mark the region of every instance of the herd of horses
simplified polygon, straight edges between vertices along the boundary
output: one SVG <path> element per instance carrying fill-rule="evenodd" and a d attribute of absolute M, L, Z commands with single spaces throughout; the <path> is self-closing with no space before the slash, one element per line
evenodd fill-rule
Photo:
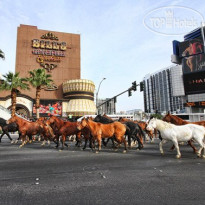
<path fill-rule="evenodd" d="M 15 115 L 8 120 L 0 119 L 0 125 L 3 132 L 0 137 L 0 141 L 5 133 L 12 142 L 13 142 L 12 138 L 10 137 L 9 132 L 14 132 L 18 131 L 19 135 L 18 140 L 22 141 L 20 147 L 24 146 L 28 141 L 32 142 L 34 136 L 38 135 L 44 139 L 42 146 L 47 141 L 49 144 L 52 140 L 58 149 L 60 141 L 62 145 L 61 149 L 68 146 L 65 139 L 70 136 L 76 136 L 76 146 L 80 146 L 83 138 L 85 142 L 82 150 L 85 150 L 89 141 L 89 147 L 93 150 L 96 146 L 96 141 L 98 146 L 96 152 L 100 152 L 102 143 L 105 147 L 110 139 L 114 148 L 118 148 L 122 144 L 124 144 L 123 154 L 127 151 L 127 143 L 129 148 L 131 146 L 131 142 L 135 141 L 138 145 L 137 149 L 142 149 L 144 146 L 144 142 L 146 138 L 146 133 L 152 141 L 158 134 L 161 141 L 159 145 L 161 154 L 163 154 L 162 144 L 163 144 L 167 141 L 172 141 L 173 143 L 172 149 L 176 148 L 177 153 L 176 157 L 180 159 L 181 155 L 177 142 L 182 141 L 188 142 L 198 156 L 205 158 L 205 151 L 201 154 L 205 147 L 204 143 L 205 129 L 205 121 L 191 123 L 171 114 L 167 114 L 162 120 L 154 119 L 156 118 L 151 119 L 147 122 L 129 120 L 125 118 L 121 118 L 117 121 L 114 121 L 106 115 L 98 115 L 94 118 L 84 118 L 80 121 L 67 121 L 55 116 L 51 116 L 49 119 L 42 117 L 34 122 L 31 122 Z M 197 142 L 200 147 L 198 151 L 194 145 L 193 145 L 193 141 Z"/>

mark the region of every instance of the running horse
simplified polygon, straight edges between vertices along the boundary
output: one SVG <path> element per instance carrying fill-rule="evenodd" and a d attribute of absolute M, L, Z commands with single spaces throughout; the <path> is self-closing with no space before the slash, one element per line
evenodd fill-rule
<path fill-rule="evenodd" d="M 173 115 L 172 116 L 169 112 L 162 120 L 168 122 L 169 122 L 176 125 L 180 125 L 193 124 L 200 125 L 205 127 L 205 121 L 189 122 L 180 118 L 180 117 Z M 195 153 L 197 152 L 197 150 L 194 145 L 193 145 L 191 141 L 188 141 L 188 143 L 192 148 Z M 174 145 L 173 147 L 170 149 L 174 149 Z"/>
<path fill-rule="evenodd" d="M 123 153 L 125 153 L 127 149 L 127 145 L 126 141 L 124 137 L 125 131 L 126 133 L 126 126 L 119 122 L 115 122 L 107 124 L 104 124 L 97 122 L 92 121 L 94 120 L 82 118 L 81 122 L 78 122 L 78 129 L 81 130 L 86 127 L 89 129 L 92 136 L 92 140 L 95 141 L 97 138 L 98 144 L 98 151 L 102 150 L 101 149 L 101 142 L 102 138 L 112 138 L 114 135 L 116 140 L 120 145 L 123 141 L 125 147 Z"/>
<path fill-rule="evenodd" d="M 2 132 L 3 132 L 0 137 L 0 143 L 2 138 L 5 134 L 6 134 L 10 140 L 11 142 L 12 144 L 13 142 L 13 141 L 9 133 L 10 132 L 14 132 L 18 131 L 18 125 L 15 123 L 7 124 L 5 119 L 1 118 L 0 119 L 0 127 L 2 128 Z M 19 135 L 20 137 L 20 132 Z"/>
<path fill-rule="evenodd" d="M 200 149 L 197 153 L 198 157 L 202 157 L 205 158 L 205 145 L 203 141 L 204 141 L 205 132 L 205 128 L 202 126 L 194 124 L 190 124 L 182 125 L 181 126 L 172 124 L 155 118 L 152 118 L 149 122 L 146 129 L 151 130 L 155 128 L 160 131 L 162 139 L 162 140 L 159 144 L 159 146 L 161 154 L 164 154 L 163 150 L 162 145 L 168 141 L 172 141 L 177 151 L 177 153 L 176 158 L 180 158 L 181 154 L 179 148 L 178 142 L 184 142 L 189 141 L 193 139 L 200 145 Z M 203 154 L 202 156 L 202 151 L 204 148 Z"/>
<path fill-rule="evenodd" d="M 40 134 L 41 133 L 43 129 L 41 125 L 38 124 L 40 123 L 35 122 L 31 122 L 21 118 L 15 115 L 14 116 L 10 118 L 7 122 L 7 124 L 14 123 L 14 122 L 18 125 L 19 131 L 21 134 L 22 143 L 19 147 L 21 148 L 22 147 L 26 144 L 26 136 L 30 137 L 29 138 L 30 143 L 32 140 L 32 136 L 38 134 Z"/>
<path fill-rule="evenodd" d="M 85 139 L 85 144 L 83 148 L 83 150 L 86 148 L 87 144 L 87 142 L 90 138 L 90 134 L 89 130 L 85 128 L 86 129 L 81 130 L 81 131 L 77 129 L 77 122 L 64 121 L 59 118 L 55 116 L 52 116 L 46 123 L 50 125 L 52 128 L 54 132 L 56 140 L 57 140 L 57 148 L 59 145 L 59 137 L 62 136 L 61 143 L 62 141 L 62 149 L 64 149 L 64 145 L 65 146 L 69 147 L 68 146 L 65 142 L 67 136 L 74 135 L 76 135 L 77 142 L 76 146 L 77 145 L 79 140 L 81 139 L 81 135 L 83 135 Z"/>
<path fill-rule="evenodd" d="M 126 131 L 125 135 L 129 136 L 128 137 L 128 144 L 130 148 L 131 146 L 131 138 L 135 141 L 139 142 L 138 143 L 138 145 L 137 149 L 142 149 L 144 147 L 143 142 L 143 138 L 145 138 L 144 132 L 143 132 L 142 128 L 138 124 L 131 120 L 129 120 L 125 118 L 120 117 L 118 121 L 125 125 L 126 127 Z M 115 122 L 112 119 L 105 114 L 103 116 L 97 115 L 95 119 L 95 122 L 97 117 L 98 122 L 104 123 L 107 119 L 107 122 Z"/>
<path fill-rule="evenodd" d="M 45 117 L 41 117 L 37 119 L 36 122 L 37 123 L 43 128 L 41 135 L 40 133 L 40 138 L 43 138 L 44 141 L 43 142 L 41 145 L 42 146 L 44 146 L 47 141 L 48 145 L 50 145 L 50 141 L 54 141 L 56 144 L 55 140 L 55 136 L 53 132 L 53 129 L 45 122 L 47 122 L 47 118 Z"/>

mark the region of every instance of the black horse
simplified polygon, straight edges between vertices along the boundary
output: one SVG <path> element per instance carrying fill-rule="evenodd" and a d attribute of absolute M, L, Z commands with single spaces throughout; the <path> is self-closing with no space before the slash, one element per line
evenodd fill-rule
<path fill-rule="evenodd" d="M 142 129 L 138 124 L 131 121 L 129 121 L 122 123 L 124 124 L 130 129 L 126 131 L 126 135 L 128 136 L 128 144 L 130 148 L 131 146 L 131 138 L 135 141 L 139 142 L 138 143 L 138 145 L 137 149 L 142 149 L 143 147 L 143 139 L 145 139 L 145 135 Z"/>
<path fill-rule="evenodd" d="M 18 125 L 15 123 L 13 123 L 7 124 L 5 119 L 1 118 L 0 119 L 0 125 L 2 129 L 3 132 L 0 137 L 0 143 L 2 138 L 5 134 L 6 134 L 11 141 L 12 141 L 12 139 L 9 133 L 10 132 L 14 132 L 18 131 Z M 20 137 L 20 132 L 19 134 L 19 139 Z"/>

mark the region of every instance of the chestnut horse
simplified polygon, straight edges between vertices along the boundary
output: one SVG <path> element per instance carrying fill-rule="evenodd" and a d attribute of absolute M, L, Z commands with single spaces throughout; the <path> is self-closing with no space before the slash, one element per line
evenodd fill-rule
<path fill-rule="evenodd" d="M 40 123 L 35 122 L 31 122 L 16 116 L 15 114 L 14 116 L 10 118 L 7 122 L 8 124 L 10 123 L 14 123 L 14 122 L 18 125 L 19 131 L 21 134 L 22 144 L 19 146 L 20 148 L 26 144 L 26 136 L 28 136 L 30 141 L 32 141 L 32 136 L 37 134 L 41 134 L 43 129 L 41 125 L 38 124 Z"/>
<path fill-rule="evenodd" d="M 44 139 L 43 144 L 42 142 L 41 146 L 44 146 L 47 140 L 48 145 L 50 145 L 50 142 L 51 140 L 55 142 L 56 143 L 54 140 L 55 138 L 55 136 L 51 127 L 46 123 L 47 121 L 48 120 L 44 117 L 41 117 L 35 121 L 43 128 L 42 132 L 40 136 Z"/>
<path fill-rule="evenodd" d="M 169 112 L 163 119 L 163 121 L 170 122 L 177 125 L 193 124 L 195 124 L 200 125 L 205 127 L 205 121 L 189 122 L 180 118 L 180 117 L 173 115 L 172 116 Z"/>
<path fill-rule="evenodd" d="M 123 152 L 126 152 L 127 148 L 127 144 L 125 139 L 124 136 L 126 129 L 125 125 L 119 122 L 115 122 L 107 124 L 104 124 L 92 121 L 93 120 L 83 118 L 81 122 L 78 122 L 78 129 L 81 130 L 86 127 L 89 129 L 93 138 L 93 140 L 97 139 L 98 143 L 98 151 L 102 150 L 101 149 L 101 142 L 102 138 L 113 138 L 111 137 L 115 136 L 116 141 L 121 144 L 123 141 L 125 148 Z"/>
<path fill-rule="evenodd" d="M 190 124 L 194 124 L 201 125 L 205 127 L 205 121 L 191 122 L 186 121 L 177 116 L 172 115 L 169 113 L 161 120 L 168 122 L 169 122 L 176 125 L 181 125 Z M 195 153 L 197 153 L 197 149 L 195 147 L 190 140 L 189 142 L 188 140 L 188 143 L 192 148 Z M 170 149 L 174 149 L 174 145 L 173 147 Z"/>
<path fill-rule="evenodd" d="M 62 136 L 61 143 L 62 141 L 62 149 L 64 149 L 64 146 L 67 146 L 66 142 L 65 144 L 66 137 L 72 135 L 76 135 L 77 142 L 78 144 L 78 140 L 81 139 L 81 135 L 83 135 L 85 139 L 85 144 L 83 148 L 84 149 L 86 148 L 87 142 L 90 138 L 90 133 L 88 129 L 84 129 L 80 131 L 80 130 L 77 129 L 77 122 L 64 121 L 59 118 L 55 116 L 51 116 L 49 120 L 47 120 L 47 124 L 51 125 L 51 126 L 53 130 L 55 135 L 56 135 L 57 143 L 57 148 L 59 145 L 59 137 Z"/>

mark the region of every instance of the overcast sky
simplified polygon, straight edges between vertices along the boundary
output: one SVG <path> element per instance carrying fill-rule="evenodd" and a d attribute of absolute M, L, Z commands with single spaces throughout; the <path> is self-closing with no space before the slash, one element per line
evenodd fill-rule
<path fill-rule="evenodd" d="M 20 24 L 34 25 L 39 29 L 71 33 L 76 33 L 81 35 L 81 78 L 94 81 L 97 89 L 101 80 L 105 77 L 106 79 L 101 85 L 99 93 L 99 98 L 108 98 L 118 94 L 130 87 L 133 81 L 141 82 L 146 74 L 155 72 L 171 65 L 170 57 L 172 53 L 172 40 L 177 40 L 182 41 L 184 34 L 198 26 L 204 17 L 205 11 L 205 4 L 204 0 L 165 1 L 143 0 L 57 0 L 34 0 L 30 1 L 26 0 L 0 0 L 0 48 L 5 54 L 5 61 L 0 60 L 0 73 L 4 74 L 15 69 L 15 64 L 17 29 Z M 136 109 L 144 109 L 143 100 L 143 95 L 137 90 L 130 98 L 127 93 L 117 98 L 117 111 Z M 182 25 L 179 29 L 175 23 L 168 27 L 163 27 L 167 22 L 165 16 L 171 13 L 165 13 L 168 11 L 172 12 L 172 20 L 186 21 L 189 22 L 189 27 Z M 182 8 L 187 7 L 192 9 Z"/>

